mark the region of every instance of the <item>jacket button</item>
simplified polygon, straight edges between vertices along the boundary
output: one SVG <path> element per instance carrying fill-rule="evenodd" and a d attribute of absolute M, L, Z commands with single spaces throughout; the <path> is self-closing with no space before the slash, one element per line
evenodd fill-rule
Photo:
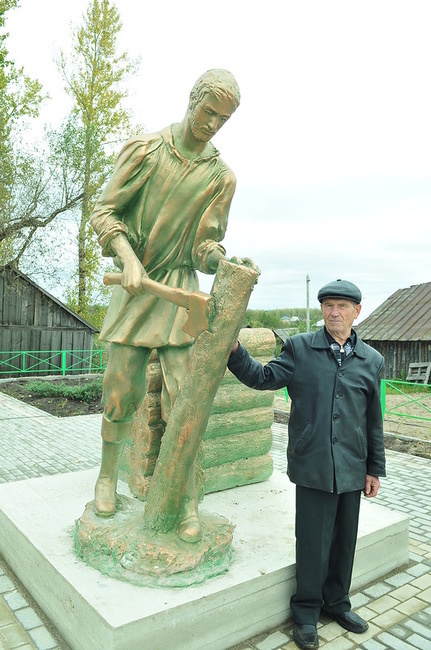
<path fill-rule="evenodd" d="M 336 421 L 338 420 L 340 416 L 339 417 L 339 413 L 338 415 L 337 413 L 333 415 L 333 420 Z"/>
<path fill-rule="evenodd" d="M 341 392 L 337 392 L 335 395 L 335 398 L 338 399 L 342 398 L 343 394 Z"/>
<path fill-rule="evenodd" d="M 335 444 L 339 441 L 338 440 L 335 436 L 332 441 L 333 444 Z"/>

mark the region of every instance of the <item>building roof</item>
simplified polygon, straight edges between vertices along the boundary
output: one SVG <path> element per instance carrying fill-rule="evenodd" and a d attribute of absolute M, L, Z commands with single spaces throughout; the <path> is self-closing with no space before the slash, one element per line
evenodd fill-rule
<path fill-rule="evenodd" d="M 392 295 L 368 317 L 355 328 L 363 340 L 382 341 L 422 341 L 431 340 L 431 282 L 429 282 L 398 290 Z"/>
<path fill-rule="evenodd" d="M 272 330 L 276 337 L 280 338 L 283 343 L 285 343 L 286 339 L 292 335 L 298 333 L 300 329 L 296 328 L 278 328 Z"/>
<path fill-rule="evenodd" d="M 7 264 L 0 267 L 0 273 L 4 270 L 17 276 L 34 287 L 38 291 L 46 296 L 48 300 L 53 302 L 61 309 L 70 314 L 74 319 L 80 323 L 87 329 L 95 333 L 99 333 L 99 330 L 86 320 L 68 307 L 62 302 L 39 285 L 28 276 L 11 265 Z"/>

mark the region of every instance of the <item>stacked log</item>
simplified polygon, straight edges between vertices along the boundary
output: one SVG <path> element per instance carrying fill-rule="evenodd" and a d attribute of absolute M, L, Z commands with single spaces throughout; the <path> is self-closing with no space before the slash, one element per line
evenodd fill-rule
<path fill-rule="evenodd" d="M 146 396 L 134 419 L 131 436 L 126 443 L 122 458 L 120 469 L 120 477 L 127 482 L 132 493 L 141 500 L 145 499 L 155 467 L 165 426 L 161 416 L 161 403 L 160 398 L 162 383 L 162 373 L 160 363 L 158 359 L 157 352 L 153 350 L 150 357 L 146 373 Z"/>
<path fill-rule="evenodd" d="M 200 495 L 242 485 L 263 481 L 271 477 L 273 466 L 269 451 L 272 443 L 271 428 L 273 421 L 273 405 L 274 393 L 270 391 L 256 391 L 241 384 L 227 369 L 214 401 L 207 427 L 198 456 L 197 469 L 197 484 Z M 155 350 L 151 355 L 147 370 L 147 389 L 145 399 L 135 418 L 131 437 L 124 451 L 120 477 L 127 481 L 132 493 L 139 499 L 144 500 L 149 488 L 165 426 L 161 416 L 160 398 L 161 384 L 161 371 Z M 241 329 L 239 338 L 253 356 L 265 363 L 275 355 L 275 337 L 270 329 Z"/>

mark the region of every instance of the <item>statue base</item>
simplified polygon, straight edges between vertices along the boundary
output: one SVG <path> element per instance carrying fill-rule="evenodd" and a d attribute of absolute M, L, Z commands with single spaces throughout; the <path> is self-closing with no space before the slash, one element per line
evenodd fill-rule
<path fill-rule="evenodd" d="M 196 543 L 188 543 L 181 540 L 174 531 L 164 534 L 154 532 L 143 527 L 144 503 L 120 494 L 117 500 L 117 511 L 112 517 L 102 518 L 95 514 L 93 502 L 88 503 L 82 516 L 76 523 L 74 539 L 76 553 L 86 563 L 106 575 L 141 586 L 172 587 L 185 587 L 197 584 L 228 571 L 231 559 L 231 548 L 234 525 L 224 518 L 198 510 L 202 529 L 202 539 Z"/>
<path fill-rule="evenodd" d="M 233 556 L 228 572 L 190 587 L 178 588 L 140 586 L 105 575 L 79 559 L 73 549 L 75 521 L 82 516 L 84 504 L 91 498 L 100 468 L 0 484 L 0 554 L 73 650 L 121 650 L 132 648 L 191 650 L 224 650 L 285 622 L 290 615 L 289 599 L 295 588 L 294 487 L 283 472 L 276 471 L 267 481 L 207 495 L 202 505 L 209 511 L 221 513 L 236 525 L 233 541 Z M 408 516 L 369 502 L 363 499 L 352 586 L 355 590 L 408 563 Z M 126 484 L 120 483 L 120 492 L 129 497 Z"/>

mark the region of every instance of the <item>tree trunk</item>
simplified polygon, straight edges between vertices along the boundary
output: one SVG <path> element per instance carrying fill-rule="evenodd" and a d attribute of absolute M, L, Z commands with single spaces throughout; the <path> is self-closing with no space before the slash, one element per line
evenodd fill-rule
<path fill-rule="evenodd" d="M 186 489 L 188 477 L 208 422 L 213 401 L 224 374 L 228 358 L 244 318 L 249 298 L 258 274 L 251 269 L 222 260 L 219 265 L 212 292 L 216 308 L 211 330 L 203 332 L 197 339 L 187 375 L 184 379 L 178 396 L 173 407 L 163 438 L 151 485 L 148 494 L 144 518 L 145 525 L 158 532 L 168 532 L 173 529 L 179 516 Z"/>

